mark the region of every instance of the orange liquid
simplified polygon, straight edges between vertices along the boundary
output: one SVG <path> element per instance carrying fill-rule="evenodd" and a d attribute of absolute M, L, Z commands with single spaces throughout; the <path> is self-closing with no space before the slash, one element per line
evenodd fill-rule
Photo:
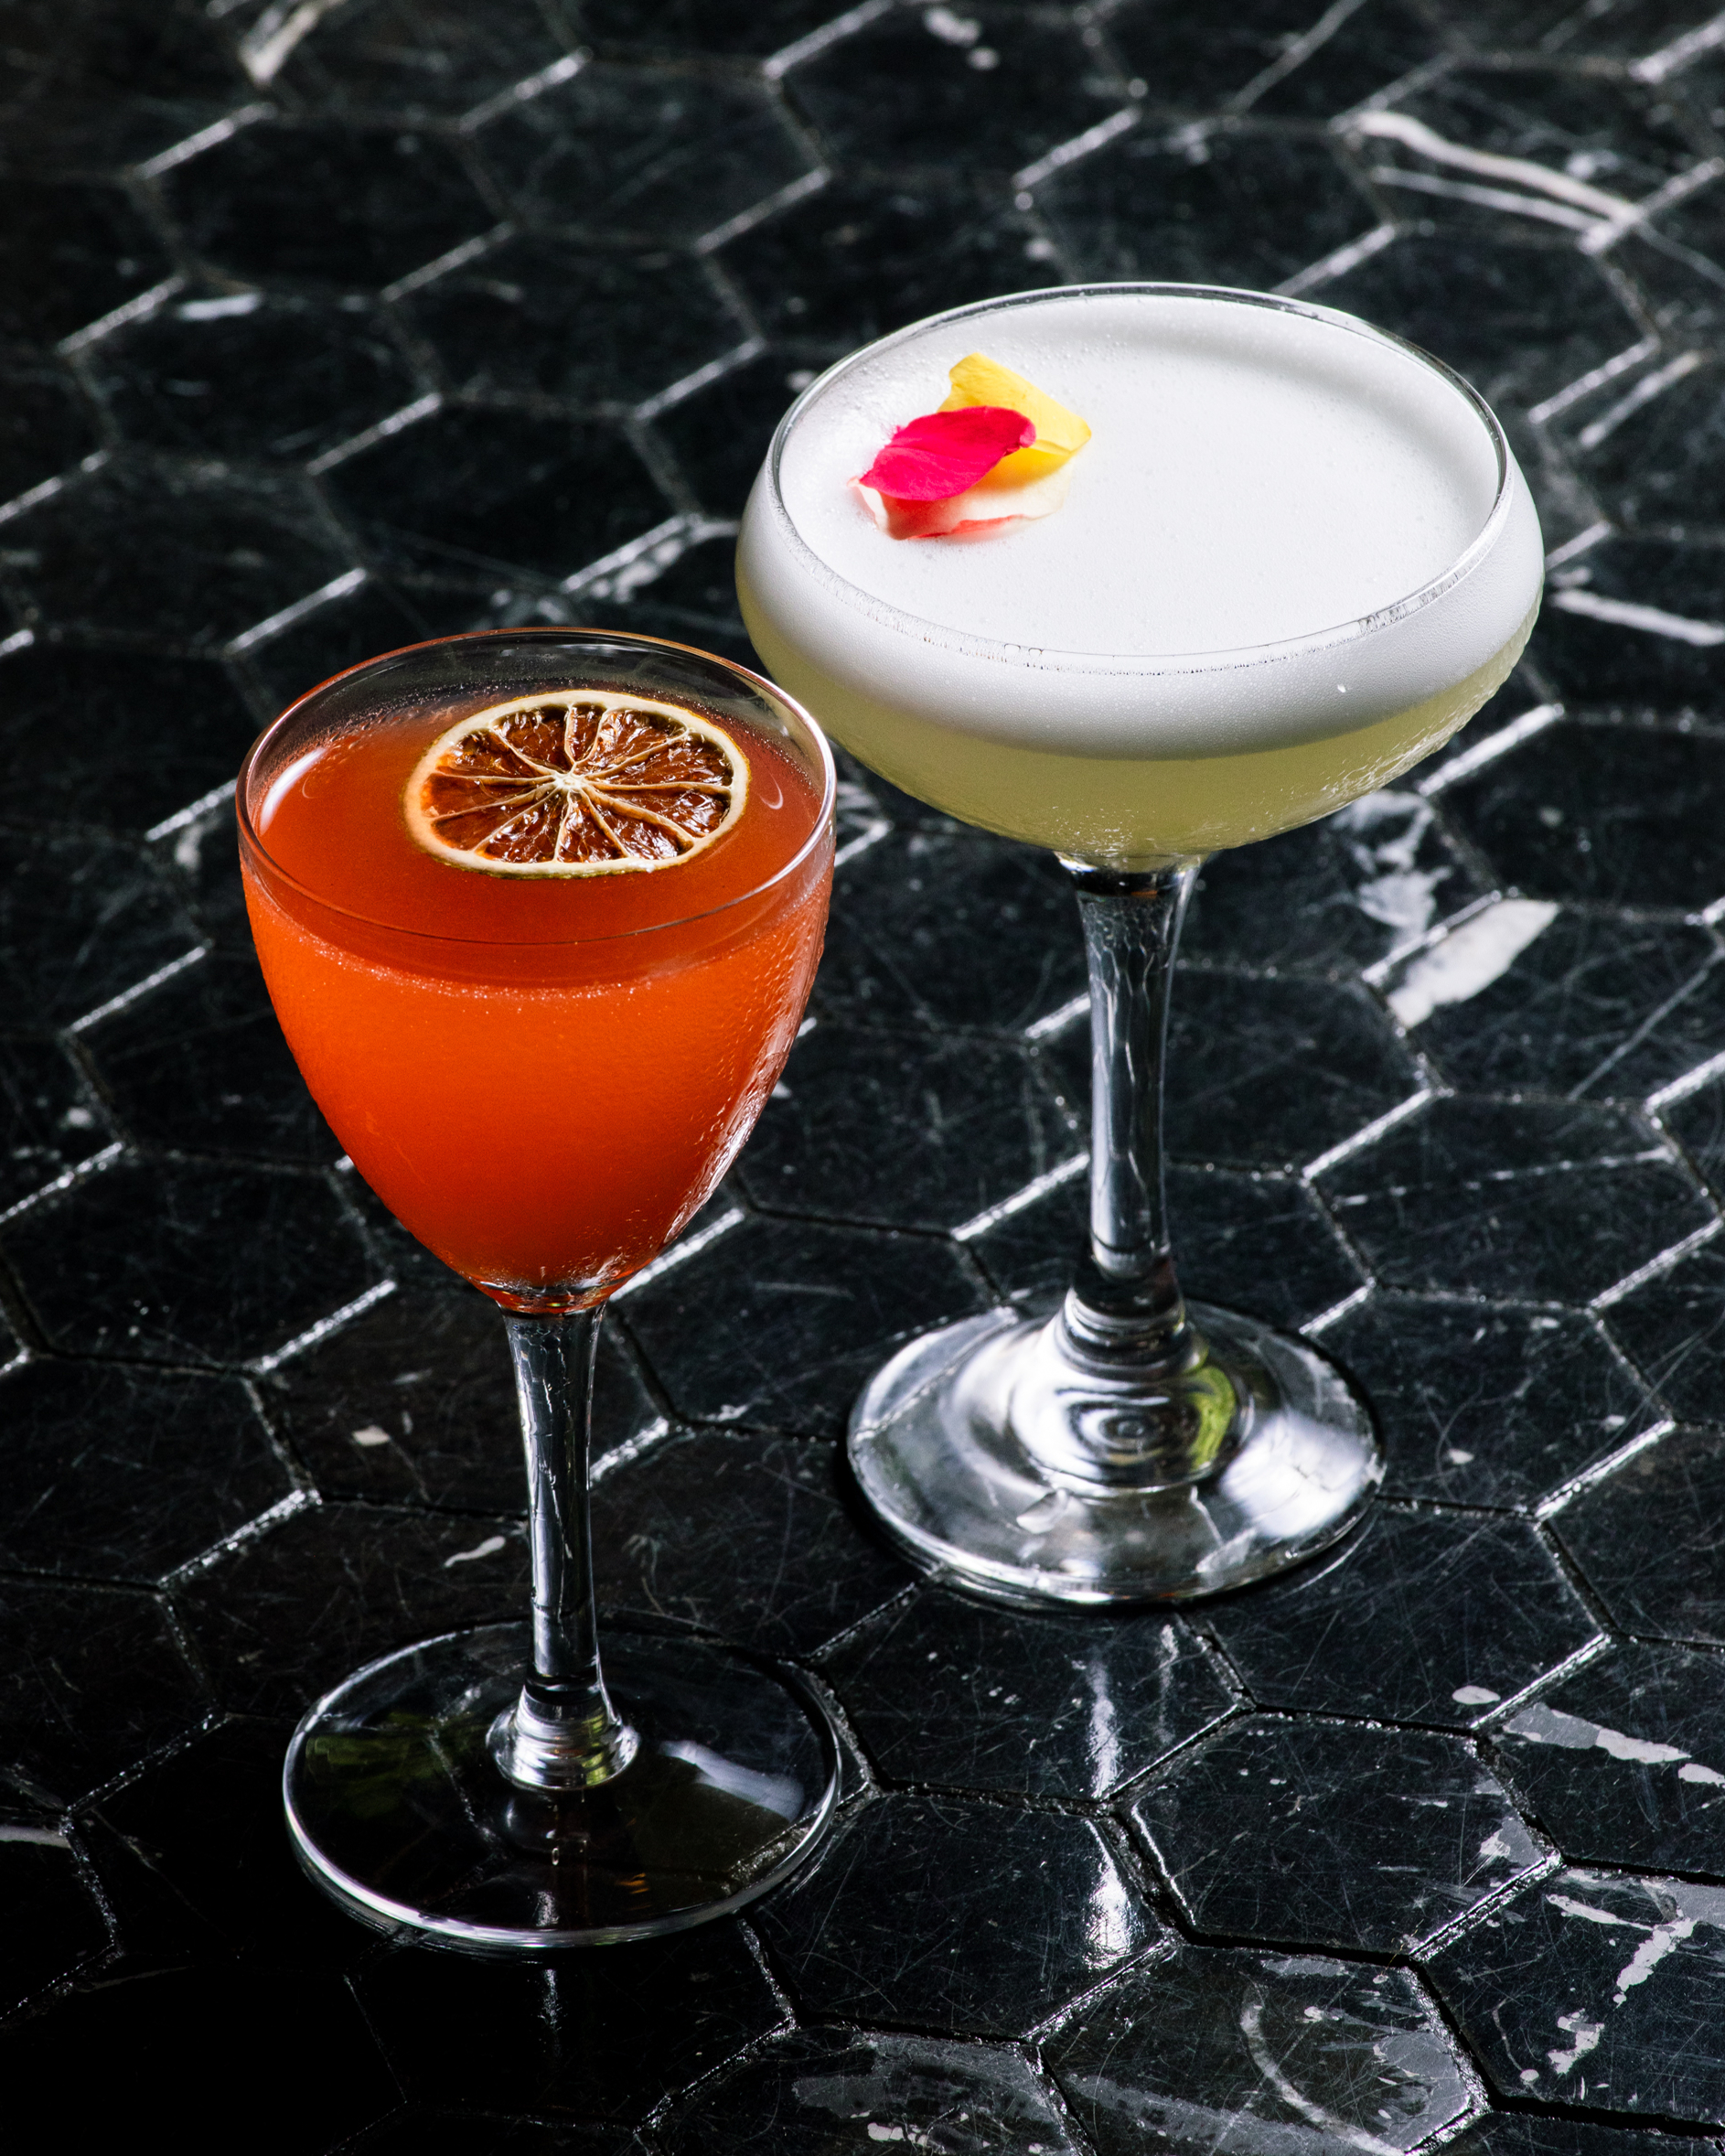
<path fill-rule="evenodd" d="M 596 1302 L 654 1256 L 707 1196 L 749 1132 L 789 1053 L 819 959 L 832 865 L 830 836 L 767 892 L 759 887 L 798 857 L 820 815 L 817 781 L 765 734 L 725 721 L 750 762 L 749 799 L 735 826 L 691 860 L 659 871 L 583 878 L 510 878 L 440 862 L 412 842 L 401 807 L 407 780 L 423 752 L 462 712 L 449 704 L 341 734 L 260 782 L 247 808 L 265 852 L 241 842 L 251 927 L 276 1013 L 309 1089 L 357 1168 L 393 1214 L 443 1260 L 508 1306 L 570 1309 Z"/>

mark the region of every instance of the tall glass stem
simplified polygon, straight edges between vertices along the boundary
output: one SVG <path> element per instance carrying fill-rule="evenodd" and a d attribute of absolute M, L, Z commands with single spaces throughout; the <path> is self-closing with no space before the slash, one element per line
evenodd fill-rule
<path fill-rule="evenodd" d="M 594 1372 L 602 1307 L 555 1315 L 504 1314 L 515 1370 L 529 1489 L 532 1571 L 532 1667 L 515 1708 L 494 1725 L 490 1743 L 498 1765 L 518 1785 L 539 1789 L 581 1789 L 606 1781 L 629 1763 L 638 1742 L 607 1696 L 600 1661 L 591 1547 L 589 1468 Z"/>
<path fill-rule="evenodd" d="M 1088 1250 L 1065 1309 L 1066 1329 L 1073 1346 L 1087 1357 L 1177 1367 L 1191 1357 L 1190 1332 L 1172 1257 L 1164 1185 L 1162 1123 L 1169 997 L 1178 938 L 1198 863 L 1142 872 L 1115 872 L 1066 862 L 1078 898 L 1088 960 L 1092 1050 L 1092 1135 Z"/>

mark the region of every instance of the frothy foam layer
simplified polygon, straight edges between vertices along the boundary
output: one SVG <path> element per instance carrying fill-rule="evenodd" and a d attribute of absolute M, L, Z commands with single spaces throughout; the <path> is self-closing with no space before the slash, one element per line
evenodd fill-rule
<path fill-rule="evenodd" d="M 1524 641 L 1542 581 L 1541 538 L 1527 488 L 1488 414 L 1437 369 L 1354 318 L 1306 304 L 1198 287 L 1111 285 L 1028 294 L 954 311 L 871 347 L 822 379 L 788 419 L 743 520 L 736 567 L 745 621 L 770 669 L 851 746 L 909 727 L 1053 756 L 1168 759 L 1278 749 L 1353 734 L 1445 696 Z M 1070 464 L 1071 496 L 1051 517 L 972 538 L 895 542 L 876 530 L 847 483 L 903 419 L 938 403 L 948 365 L 979 347 L 1081 413 L 1096 436 Z"/>
<path fill-rule="evenodd" d="M 843 581 L 900 612 L 965 636 L 1067 653 L 1178 656 L 1257 646 L 1319 633 L 1395 604 L 1442 574 L 1481 533 L 1499 479 L 1494 444 L 1472 403 L 1435 371 L 1393 344 L 1307 316 L 1172 295 L 1092 293 L 932 325 L 863 355 L 806 405 L 786 445 L 779 476 L 785 505 L 801 539 Z M 879 532 L 850 481 L 898 425 L 940 403 L 949 365 L 979 347 L 1087 419 L 1094 439 L 1071 463 L 1069 497 L 1055 514 L 970 539 L 895 542 Z"/>

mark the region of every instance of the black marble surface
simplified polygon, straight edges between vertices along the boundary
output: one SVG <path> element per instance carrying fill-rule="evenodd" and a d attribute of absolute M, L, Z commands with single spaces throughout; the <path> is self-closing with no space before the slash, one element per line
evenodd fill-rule
<path fill-rule="evenodd" d="M 75 2089 L 83 2142 L 171 2119 L 182 2145 L 401 2156 L 826 2156 L 890 2145 L 963 2156 L 1301 2156 L 1452 2147 L 1462 2156 L 1671 2156 L 1725 2129 L 1725 44 L 1713 0 L 1103 0 L 1099 6 L 714 0 L 0 0 L 0 2050 L 8 2088 Z M 278 1818 L 281 1750 L 306 1700 L 370 1654 L 520 1607 L 526 1559 L 509 1370 L 495 1314 L 396 1230 L 338 1155 L 273 1029 L 240 908 L 227 788 L 251 734 L 316 679 L 380 649 L 472 625 L 597 620 L 748 655 L 729 584 L 732 526 L 777 415 L 815 369 L 920 313 L 1024 285 L 1121 275 L 1275 284 L 1364 313 L 1459 365 L 1499 404 L 1538 498 L 1553 557 L 1547 607 L 1524 664 L 1457 743 L 1393 792 L 1205 869 L 1176 999 L 1171 1182 L 1187 1286 L 1321 1338 L 1370 1396 L 1389 1448 L 1385 1496 L 1351 1543 L 1300 1573 L 1212 1606 L 1094 1621 L 991 1612 L 914 1580 L 862 1517 L 837 1444 L 859 1383 L 911 1331 L 1057 1284 L 1077 1239 L 1088 1109 L 1078 928 L 1057 871 L 846 768 L 835 906 L 813 1017 L 755 1138 L 683 1250 L 618 1299 L 601 1360 L 596 1518 L 610 1617 L 726 1636 L 803 1664 L 847 1725 L 846 1806 L 824 1859 L 740 1921 L 530 1968 L 474 1964 L 372 1940 L 302 1882 Z"/>

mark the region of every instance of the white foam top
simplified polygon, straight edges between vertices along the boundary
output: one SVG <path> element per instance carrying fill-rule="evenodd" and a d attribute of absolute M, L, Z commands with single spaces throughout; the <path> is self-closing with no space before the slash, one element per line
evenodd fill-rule
<path fill-rule="evenodd" d="M 1375 632 L 1357 627 L 1453 573 L 1490 530 L 1517 541 L 1486 579 L 1502 604 L 1464 606 L 1441 638 L 1404 633 L 1387 679 L 1348 681 L 1348 663 L 1325 658 L 1316 704 L 1286 678 L 1270 696 L 1284 739 L 1338 730 L 1337 697 L 1355 695 L 1344 724 L 1363 724 L 1462 680 L 1506 643 L 1538 592 L 1538 528 L 1512 459 L 1504 493 L 1497 440 L 1473 400 L 1430 364 L 1346 316 L 1188 288 L 1095 287 L 1035 295 L 937 318 L 874 346 L 825 376 L 798 407 L 781 445 L 778 500 L 763 481 L 745 524 L 740 562 L 754 602 L 820 664 L 890 700 L 886 644 L 896 639 L 927 687 L 926 715 L 975 730 L 1018 733 L 998 670 L 1014 659 L 1046 677 L 1125 670 L 1139 680 L 1139 726 L 1163 699 L 1141 693 L 1144 675 L 1182 680 L 1170 711 L 1177 731 L 1263 733 L 1266 648 L 1340 630 L 1356 660 Z M 879 531 L 850 484 L 899 424 L 941 402 L 950 365 L 977 349 L 1022 374 L 1088 421 L 1094 438 L 1069 464 L 1069 496 L 1054 514 L 972 537 L 896 542 Z M 1205 722 L 1194 703 L 1194 671 L 1238 673 L 1244 664 L 1259 680 Z M 1108 720 L 1091 692 L 1057 730 L 1092 734 L 1089 753 L 1117 753 L 1126 713 Z M 953 674 L 947 658 L 988 668 L 966 691 Z M 998 723 L 965 718 L 980 693 L 998 709 Z M 1182 754 L 1171 735 L 1135 753 Z"/>

